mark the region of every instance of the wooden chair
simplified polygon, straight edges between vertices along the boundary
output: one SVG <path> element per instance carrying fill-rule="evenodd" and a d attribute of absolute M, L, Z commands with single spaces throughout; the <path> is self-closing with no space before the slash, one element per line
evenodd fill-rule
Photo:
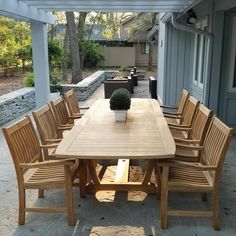
<path fill-rule="evenodd" d="M 64 99 L 63 101 L 62 97 L 58 97 L 58 98 L 50 102 L 51 107 L 53 111 L 53 113 L 55 117 L 56 122 L 58 127 L 68 127 L 72 128 L 74 123 L 74 119 L 78 119 L 78 117 L 76 117 L 76 118 L 69 115 L 69 112 L 66 105 Z"/>
<path fill-rule="evenodd" d="M 80 108 L 79 105 L 79 104 L 76 97 L 74 90 L 71 90 L 69 91 L 64 94 L 64 98 L 68 108 L 70 116 L 78 118 L 82 117 L 83 113 L 82 115 L 81 110 L 87 110 L 88 108 L 89 107 L 84 108 Z"/>
<path fill-rule="evenodd" d="M 209 217 L 213 219 L 214 230 L 220 230 L 219 213 L 219 188 L 220 176 L 224 161 L 225 156 L 228 148 L 233 131 L 217 118 L 213 117 L 212 121 L 208 130 L 203 146 L 200 146 L 196 149 L 202 149 L 202 154 L 200 162 L 196 163 L 193 163 L 177 161 L 159 163 L 158 165 L 162 167 L 161 190 L 161 228 L 167 228 L 167 216 L 174 216 Z M 212 211 L 194 211 L 172 210 L 168 210 L 168 192 L 197 192 L 205 194 L 211 192 L 212 194 Z M 194 146 L 191 148 L 195 149 L 196 147 Z"/>
<path fill-rule="evenodd" d="M 71 169 L 70 167 L 74 165 L 74 161 L 59 160 L 55 161 L 43 161 L 43 158 L 41 148 L 48 148 L 54 145 L 40 146 L 39 142 L 32 123 L 29 117 L 25 117 L 16 123 L 7 128 L 3 128 L 3 132 L 10 150 L 14 164 L 18 183 L 19 199 L 19 218 L 18 222 L 20 226 L 25 223 L 25 212 L 67 212 L 68 216 L 68 225 L 74 225 L 75 223 L 74 217 L 72 184 L 77 174 L 77 169 Z M 66 193 L 67 208 L 56 207 L 58 208 L 30 207 L 31 208 L 26 207 L 26 198 L 25 200 L 26 189 L 39 189 L 38 196 L 43 198 L 44 189 L 55 189 L 57 188 L 64 188 Z"/>
<path fill-rule="evenodd" d="M 187 103 L 183 111 L 183 114 L 178 116 L 166 115 L 165 116 L 166 119 L 169 126 L 170 127 L 176 127 L 187 128 L 191 128 L 193 120 L 195 116 L 195 114 L 200 103 L 200 101 L 199 101 L 192 96 L 189 96 Z"/>
<path fill-rule="evenodd" d="M 170 129 L 176 143 L 176 156 L 175 158 L 179 160 L 190 161 L 199 161 L 200 156 L 201 152 L 198 150 L 187 149 L 189 145 L 194 145 L 199 146 L 203 145 L 204 139 L 209 126 L 210 122 L 212 118 L 213 112 L 206 107 L 202 104 L 200 104 L 197 109 L 192 125 L 190 128 L 186 128 L 170 126 Z"/>
<path fill-rule="evenodd" d="M 71 129 L 71 127 L 62 126 L 57 126 L 55 118 L 51 109 L 49 105 L 47 104 L 45 105 L 39 109 L 33 112 L 32 112 L 37 128 L 38 129 L 42 144 L 45 145 L 55 143 L 53 144 L 59 143 L 62 139 L 63 135 L 63 131 Z M 55 148 L 51 149 L 45 149 L 44 151 L 44 155 L 45 159 L 49 159 L 53 156 L 55 149 Z"/>
<path fill-rule="evenodd" d="M 164 115 L 170 115 L 175 117 L 177 116 L 181 116 L 183 113 L 185 107 L 187 103 L 188 99 L 190 95 L 190 94 L 187 90 L 183 89 L 181 93 L 181 94 L 178 104 L 176 106 L 172 105 L 161 105 L 160 107 L 164 109 L 163 112 Z M 169 110 L 177 110 L 174 112 L 166 111 L 166 109 Z"/>

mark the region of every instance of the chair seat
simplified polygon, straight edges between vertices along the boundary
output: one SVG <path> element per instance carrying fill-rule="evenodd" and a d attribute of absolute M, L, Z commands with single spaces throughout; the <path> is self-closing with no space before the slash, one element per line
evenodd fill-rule
<path fill-rule="evenodd" d="M 184 131 L 173 129 L 170 128 L 171 133 L 174 138 L 182 138 L 183 139 L 187 138 L 187 133 L 188 132 Z"/>
<path fill-rule="evenodd" d="M 24 186 L 27 188 L 33 188 L 35 184 L 35 188 L 38 189 L 41 183 L 44 188 L 44 189 L 48 187 L 52 188 L 52 187 L 56 188 L 60 188 L 64 185 L 65 181 L 64 166 L 63 165 L 59 166 L 52 166 L 36 168 L 28 170 L 24 175 L 25 183 L 24 181 Z M 73 164 L 70 168 L 71 174 L 73 180 L 77 177 L 79 164 L 79 160 L 76 160 L 74 166 Z"/>
<path fill-rule="evenodd" d="M 185 149 L 178 147 L 176 149 L 175 159 L 177 160 L 188 161 L 195 161 L 193 162 L 199 161 L 199 151 L 197 150 L 193 150 Z"/>
<path fill-rule="evenodd" d="M 26 188 L 31 188 L 35 186 L 36 189 L 38 189 L 40 184 L 42 184 L 44 187 L 45 189 L 45 186 L 50 186 L 50 188 L 53 186 L 55 186 L 55 188 L 63 186 L 65 181 L 64 167 L 63 165 L 61 166 L 52 166 L 36 168 L 28 170 L 24 175 L 25 180 L 24 184 Z"/>
<path fill-rule="evenodd" d="M 198 193 L 200 188 L 201 189 L 205 191 L 211 191 L 213 188 L 213 180 L 208 171 L 198 171 L 191 169 L 184 168 L 178 167 L 171 167 L 169 171 L 169 176 L 168 185 L 170 189 L 170 190 L 174 191 L 174 187 L 178 188 L 178 191 L 180 191 L 181 186 L 183 191 L 185 191 L 189 192 L 193 192 L 196 190 Z"/>
<path fill-rule="evenodd" d="M 165 117 L 166 120 L 168 124 L 172 124 L 177 125 L 175 124 L 180 124 L 179 120 L 180 122 L 180 119 L 176 119 Z"/>

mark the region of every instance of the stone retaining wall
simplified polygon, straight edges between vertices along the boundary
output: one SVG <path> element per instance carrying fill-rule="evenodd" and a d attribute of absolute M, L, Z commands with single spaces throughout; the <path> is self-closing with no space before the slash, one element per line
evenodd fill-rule
<path fill-rule="evenodd" d="M 96 72 L 90 76 L 84 79 L 80 82 L 77 84 L 63 84 L 62 87 L 62 93 L 64 93 L 72 89 L 74 89 L 78 101 L 83 101 L 87 99 L 101 84 L 104 80 L 111 78 L 113 76 L 119 72 L 117 71 L 98 71 Z"/>
<path fill-rule="evenodd" d="M 19 116 L 34 108 L 35 106 L 35 92 L 34 88 L 23 88 L 7 94 L 0 97 L 0 125 L 14 119 Z M 86 78 L 77 84 L 66 84 L 62 85 L 62 94 L 72 89 L 76 92 L 77 99 L 82 101 L 87 99 L 101 84 L 105 79 L 111 78 L 115 74 L 119 71 L 98 71 Z"/>
<path fill-rule="evenodd" d="M 11 92 L 5 95 L 0 96 L 0 125 L 14 119 L 19 116 L 34 108 L 35 106 L 35 92 L 34 88 L 23 88 L 17 90 L 13 92 Z"/>

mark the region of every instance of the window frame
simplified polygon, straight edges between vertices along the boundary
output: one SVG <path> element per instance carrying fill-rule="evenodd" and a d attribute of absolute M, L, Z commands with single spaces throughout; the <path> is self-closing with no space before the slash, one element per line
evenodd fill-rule
<path fill-rule="evenodd" d="M 149 47 L 150 45 L 146 42 L 142 42 L 140 43 L 141 53 L 142 55 L 146 55 L 149 54 Z"/>
<path fill-rule="evenodd" d="M 208 52 L 209 48 L 208 43 L 209 43 L 207 37 L 204 35 L 195 34 L 194 56 L 193 76 L 193 84 L 198 87 L 202 89 L 203 89 L 206 75 L 206 65 Z M 206 17 L 197 22 L 196 26 L 195 27 L 200 30 L 205 31 L 207 30 L 208 22 L 208 21 L 207 17 Z"/>
<path fill-rule="evenodd" d="M 229 76 L 228 91 L 231 92 L 236 92 L 236 17 L 234 17 L 232 27 L 233 27 L 232 31 L 231 48 L 230 58 L 229 67 Z M 233 86 L 235 83 L 235 87 Z"/>

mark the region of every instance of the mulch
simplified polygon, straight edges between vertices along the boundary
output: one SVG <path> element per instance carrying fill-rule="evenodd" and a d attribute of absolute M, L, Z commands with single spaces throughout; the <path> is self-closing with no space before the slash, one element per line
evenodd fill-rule
<path fill-rule="evenodd" d="M 22 88 L 23 88 L 23 78 L 20 76 L 9 76 L 11 77 L 0 78 L 0 96 L 16 90 Z"/>

